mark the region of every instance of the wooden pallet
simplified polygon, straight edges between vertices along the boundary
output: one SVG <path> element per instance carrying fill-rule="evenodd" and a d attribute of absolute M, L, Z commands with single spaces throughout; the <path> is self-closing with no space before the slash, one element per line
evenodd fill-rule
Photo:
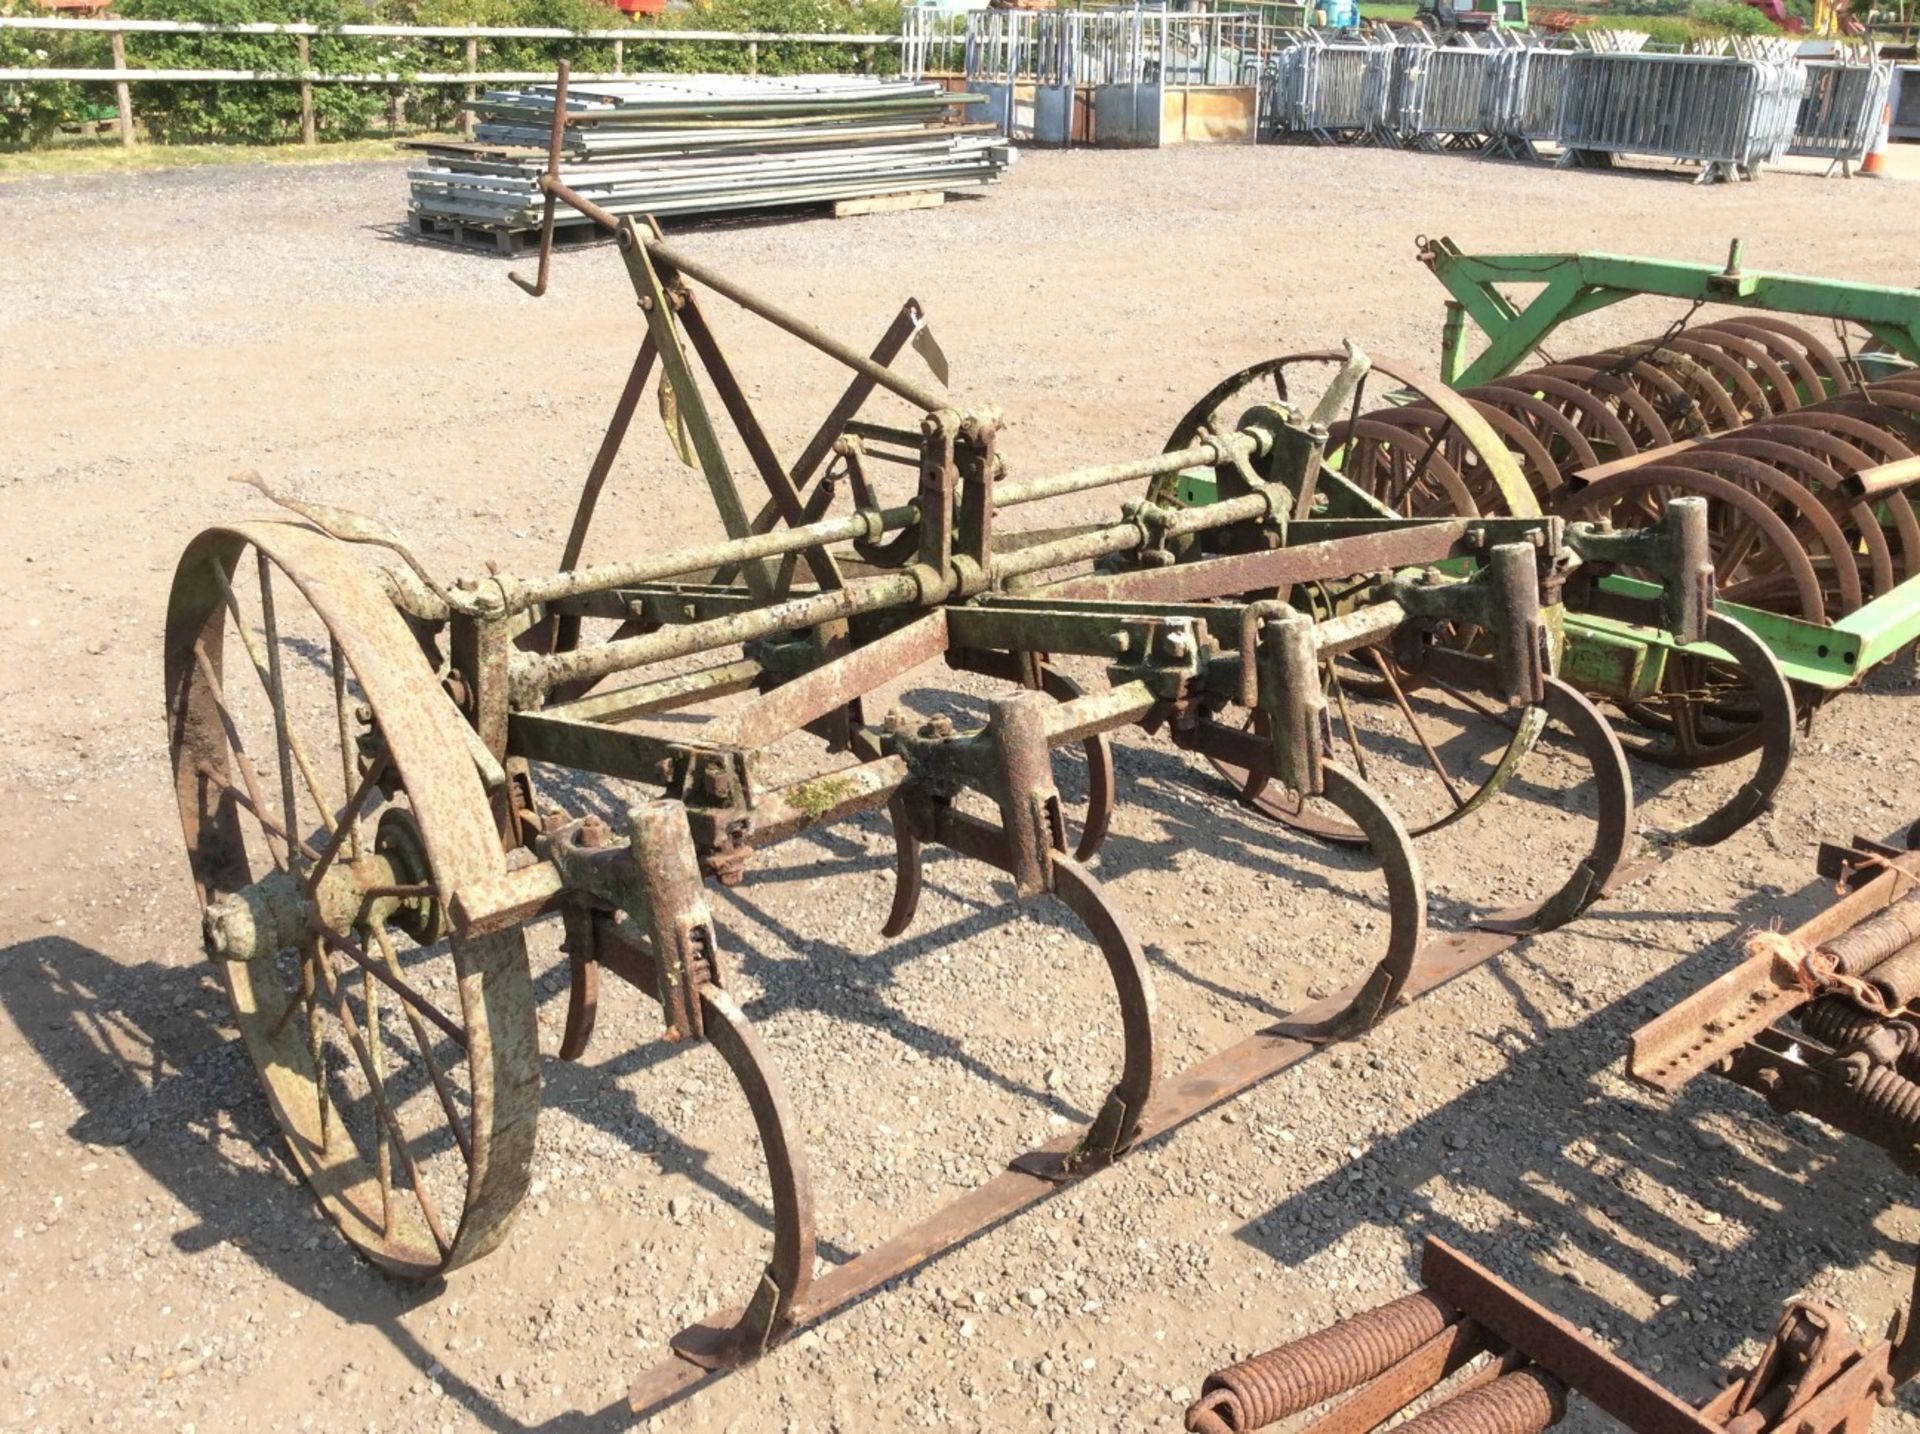
<path fill-rule="evenodd" d="M 844 218 L 878 213 L 924 209 L 942 206 L 947 197 L 943 191 L 921 191 L 838 200 L 833 203 L 833 217 Z"/>
<path fill-rule="evenodd" d="M 416 238 L 470 250 L 488 250 L 512 257 L 539 249 L 540 229 L 505 228 L 448 216 L 412 212 L 409 216 L 409 229 Z M 554 235 L 555 248 L 582 247 L 612 240 L 594 225 L 573 225 L 555 228 Z"/>

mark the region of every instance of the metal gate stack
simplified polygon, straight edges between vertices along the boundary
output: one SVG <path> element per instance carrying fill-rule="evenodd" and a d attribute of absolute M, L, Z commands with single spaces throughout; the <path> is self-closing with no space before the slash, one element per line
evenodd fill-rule
<path fill-rule="evenodd" d="M 1889 99 L 1893 67 L 1863 56 L 1804 63 L 1808 84 L 1800 105 L 1788 154 L 1827 159 L 1846 167 L 1863 160 Z"/>
<path fill-rule="evenodd" d="M 1364 143 L 1377 136 L 1386 126 L 1396 47 L 1391 37 L 1346 37 L 1331 39 L 1317 31 L 1291 32 L 1267 71 L 1265 113 L 1271 116 L 1271 130 L 1275 138 L 1309 139 L 1322 143 Z"/>
<path fill-rule="evenodd" d="M 1407 29 L 1397 37 L 1388 121 L 1380 133 L 1383 142 L 1430 150 L 1479 147 L 1486 129 L 1487 93 L 1498 77 L 1498 63 L 1507 53 L 1502 31 L 1491 31 L 1483 37 L 1464 32 L 1439 45 L 1425 29 Z"/>
<path fill-rule="evenodd" d="M 1487 135 L 1486 154 L 1522 160 L 1537 160 L 1537 143 L 1555 139 L 1568 70 L 1579 48 L 1542 48 L 1520 45 L 1497 52 L 1490 60 L 1490 73 L 1483 95 L 1482 132 Z"/>
<path fill-rule="evenodd" d="M 1714 55 L 1642 54 L 1578 54 L 1569 70 L 1555 140 L 1565 149 L 1560 166 L 1611 162 L 1616 155 L 1639 154 L 1701 164 L 1698 182 L 1755 178 L 1764 164 L 1778 161 L 1788 150 L 1807 77 L 1805 67 L 1796 60 Z"/>

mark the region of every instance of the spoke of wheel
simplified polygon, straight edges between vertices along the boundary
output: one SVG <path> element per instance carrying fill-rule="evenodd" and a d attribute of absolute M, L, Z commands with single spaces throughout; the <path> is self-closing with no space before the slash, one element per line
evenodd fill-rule
<path fill-rule="evenodd" d="M 387 1101 L 383 1083 L 378 1078 L 362 1034 L 337 982 L 330 962 L 321 951 L 313 963 L 324 979 L 327 991 L 369 1083 L 370 1096 L 382 1123 L 391 1137 L 430 1232 L 443 1256 L 451 1250 L 436 1206 L 428 1192 L 404 1135 Z"/>
<path fill-rule="evenodd" d="M 1740 525 L 1725 536 L 1722 561 L 1722 571 L 1729 576 L 1737 572 L 1760 537 L 1758 525 L 1743 516 L 1738 521 Z"/>
<path fill-rule="evenodd" d="M 1449 417 L 1434 431 L 1417 464 L 1412 468 L 1402 489 L 1385 504 L 1390 509 L 1398 511 L 1402 503 L 1410 500 L 1412 494 L 1424 477 L 1430 461 L 1453 426 L 1452 421 Z"/>
<path fill-rule="evenodd" d="M 259 590 L 270 680 L 269 691 L 273 713 L 285 819 L 288 833 L 296 833 L 299 825 L 295 796 L 294 779 L 289 737 L 289 727 L 271 576 L 272 564 L 264 550 L 257 553 Z M 297 855 L 292 862 L 292 870 L 299 875 L 299 861 Z"/>
<path fill-rule="evenodd" d="M 269 847 L 276 857 L 276 864 L 284 868 L 285 864 L 280 858 L 287 834 L 275 815 L 258 798 L 257 773 L 247 784 L 249 791 L 236 787 L 220 772 L 203 762 L 196 767 L 200 775 L 229 794 L 255 818 L 269 839 Z M 317 860 L 318 853 L 305 843 L 301 843 L 301 852 L 310 860 Z M 242 765 L 243 778 L 251 775 L 251 767 L 241 754 L 236 754 Z"/>
<path fill-rule="evenodd" d="M 333 682 L 343 786 L 344 791 L 353 787 L 354 754 L 355 748 L 346 709 L 346 667 L 337 638 L 330 633 L 330 664 Z M 361 855 L 361 835 L 358 828 L 357 811 L 350 801 L 349 808 L 356 811 L 350 836 L 350 856 L 357 861 Z M 385 766 L 384 758 L 380 765 Z"/>
<path fill-rule="evenodd" d="M 466 1037 L 461 1027 L 446 1016 L 414 988 L 399 976 L 391 955 L 387 952 L 388 970 L 373 961 L 351 938 L 329 933 L 326 938 L 328 944 L 353 961 L 399 996 L 407 1010 L 423 1015 L 464 1051 L 466 1047 Z M 376 931 L 384 944 L 385 930 L 376 926 Z"/>
<path fill-rule="evenodd" d="M 366 1035 L 374 1076 L 384 1091 L 384 1053 L 380 1028 L 379 997 L 380 987 L 369 964 L 364 970 L 362 980 L 362 997 L 366 1015 Z M 395 1231 L 395 1218 L 393 1202 L 391 1141 L 383 1137 L 377 1141 L 376 1160 L 376 1177 L 381 1199 L 383 1237 L 391 1240 Z"/>
<path fill-rule="evenodd" d="M 1428 675 L 1427 680 L 1449 696 L 1482 717 L 1495 722 L 1511 730 L 1517 730 L 1517 725 L 1511 714 L 1491 707 L 1474 694 L 1460 688 L 1436 676 Z"/>
<path fill-rule="evenodd" d="M 303 889 L 309 894 L 315 891 L 343 845 L 350 839 L 357 850 L 359 844 L 357 837 L 360 810 L 387 766 L 387 759 L 383 756 L 372 763 L 335 824 L 327 843 L 302 881 Z"/>
<path fill-rule="evenodd" d="M 402 999 L 402 1008 L 412 1033 L 417 1049 L 439 1099 L 456 1143 L 465 1159 L 471 1162 L 471 1143 L 445 1078 L 431 1054 L 431 1045 L 417 1012 L 407 998 Z M 398 962 L 383 923 L 372 927 L 376 947 L 389 975 L 398 980 Z M 456 1042 L 464 1051 L 465 1043 L 463 1034 Z"/>
<path fill-rule="evenodd" d="M 268 844 L 269 854 L 276 865 L 284 869 L 289 866 L 288 848 L 290 841 L 285 826 L 275 820 L 261 790 L 258 775 L 246 752 L 237 724 L 228 706 L 223 689 L 203 643 L 196 642 L 194 649 L 196 663 L 214 701 L 230 749 L 241 774 L 249 807 L 256 819 L 269 834 Z M 203 763 L 200 773 L 220 783 L 238 798 L 241 794 L 229 781 Z"/>
<path fill-rule="evenodd" d="M 1366 763 L 1358 740 L 1356 728 L 1343 686 L 1338 675 L 1336 661 L 1329 661 L 1327 670 L 1358 773 L 1363 781 L 1368 780 Z"/>
<path fill-rule="evenodd" d="M 267 661 L 256 645 L 251 629 L 245 619 L 224 567 L 216 558 L 209 565 L 240 639 L 263 689 L 271 697 L 271 685 Z M 330 806 L 320 784 L 314 767 L 297 732 L 290 729 L 289 736 L 293 756 L 316 807 L 324 815 Z M 352 789 L 350 780 L 343 785 L 343 791 Z"/>
<path fill-rule="evenodd" d="M 1370 647 L 1366 650 L 1387 684 L 1394 700 L 1430 764 L 1443 783 L 1456 809 L 1463 808 L 1466 802 L 1417 719 L 1406 696 L 1392 671 L 1391 665 L 1377 647 Z"/>

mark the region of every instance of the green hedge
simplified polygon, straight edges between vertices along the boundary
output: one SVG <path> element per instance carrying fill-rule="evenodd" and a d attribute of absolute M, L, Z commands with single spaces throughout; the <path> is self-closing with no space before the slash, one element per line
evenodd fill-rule
<path fill-rule="evenodd" d="M 311 23 L 325 28 L 351 23 L 634 31 L 623 50 L 626 71 L 744 72 L 751 62 L 744 43 L 653 43 L 649 37 L 661 30 L 688 29 L 792 33 L 898 32 L 902 0 L 697 0 L 690 8 L 631 25 L 604 0 L 122 0 L 116 13 L 131 18 L 228 23 Z M 310 38 L 310 65 L 319 72 L 393 74 L 400 80 L 390 85 L 317 84 L 313 88 L 316 127 L 322 139 L 354 139 L 390 126 L 401 113 L 408 129 L 445 130 L 457 123 L 462 96 L 457 86 L 408 84 L 407 76 L 466 68 L 465 41 L 321 34 Z M 291 82 L 135 83 L 135 112 L 151 137 L 164 142 L 279 143 L 299 137 L 299 87 Z M 132 34 L 124 40 L 130 68 L 237 69 L 294 74 L 299 70 L 298 40 L 291 36 Z M 113 115 L 112 86 L 48 82 L 0 86 L 0 146 L 42 145 L 64 126 Z M 108 68 L 112 61 L 106 34 L 0 31 L 0 68 Z M 752 62 L 761 73 L 893 71 L 899 54 L 892 48 L 762 42 Z M 565 57 L 585 71 L 611 70 L 611 45 L 605 41 L 485 39 L 478 46 L 482 71 L 546 71 Z M 0 0 L 0 14 L 45 14 L 30 0 Z"/>

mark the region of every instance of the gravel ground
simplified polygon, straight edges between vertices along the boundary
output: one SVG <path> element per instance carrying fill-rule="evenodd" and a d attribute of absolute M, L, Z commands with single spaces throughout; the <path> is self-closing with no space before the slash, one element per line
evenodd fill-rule
<path fill-rule="evenodd" d="M 683 1322 L 738 1300 L 764 1255 L 757 1152 L 712 1052 L 664 1049 L 644 1003 L 613 991 L 585 1061 L 548 1064 L 534 1194 L 506 1248 L 432 1288 L 395 1285 L 351 1255 L 290 1175 L 200 949 L 166 774 L 158 641 L 172 563 L 194 531 L 262 504 L 224 479 L 238 469 L 388 518 L 440 572 L 549 567 L 641 324 L 611 252 L 563 254 L 552 295 L 536 306 L 505 283 L 503 262 L 408 243 L 399 165 L 26 180 L 0 188 L 12 240 L 0 260 L 0 483 L 17 560 L 0 570 L 11 619 L 0 652 L 0 778 L 15 818 L 0 838 L 0 1297 L 12 1318 L 0 1359 L 4 1427 L 426 1429 L 617 1426 L 625 1383 Z M 1801 920 L 1827 898 L 1811 869 L 1817 840 L 1895 831 L 1920 808 L 1920 715 L 1910 655 L 1820 716 L 1778 810 L 1720 849 L 1686 853 L 1655 877 L 1086 1182 L 657 1418 L 663 1429 L 1166 1429 L 1215 1365 L 1409 1289 L 1424 1233 L 1448 1237 L 1694 1398 L 1770 1328 L 1784 1298 L 1811 1292 L 1877 1329 L 1903 1294 L 1920 1220 L 1884 1157 L 1708 1083 L 1666 1103 L 1626 1084 L 1620 1058 L 1634 1028 L 1735 961 L 1746 929 Z M 879 331 L 907 293 L 923 301 L 964 393 L 1003 405 L 1016 474 L 1149 451 L 1217 376 L 1274 353 L 1338 342 L 1422 360 L 1437 350 L 1441 293 L 1412 259 L 1416 234 L 1449 234 L 1470 251 L 1595 248 L 1718 261 L 1737 234 L 1752 265 L 1905 283 L 1913 182 L 1827 182 L 1803 172 L 1707 191 L 1652 172 L 1565 173 L 1373 150 L 1205 149 L 1025 156 L 1001 190 L 933 212 L 694 229 L 686 247 L 857 342 Z M 914 931 L 882 941 L 891 860 L 884 824 L 868 820 L 780 849 L 717 906 L 737 985 L 803 1112 L 825 1245 L 860 1250 L 1091 1110 L 1118 1050 L 1111 992 L 1079 930 L 1044 903 L 1024 912 L 978 867 L 936 859 Z M 1096 870 L 1149 943 L 1170 1070 L 1363 971 L 1378 936 L 1378 890 L 1357 862 L 1258 823 L 1166 748 L 1126 742 L 1117 834 Z M 1579 774 L 1549 751 L 1517 797 L 1422 846 L 1438 923 L 1516 899 L 1581 842 Z M 698 487 L 643 422 L 614 483 L 589 555 L 640 551 L 716 531 Z M 839 387 L 833 369 L 723 308 L 715 319 L 779 442 L 794 444 Z M 1671 826 L 1723 793 L 1732 774 L 1678 780 L 1638 771 L 1645 820 Z M 556 1047 L 567 996 L 555 929 L 533 931 L 543 1049 Z M 1671 312 L 1645 303 L 1586 321 L 1595 345 L 1658 332 Z M 919 710 L 977 711 L 978 686 L 901 689 Z"/>

